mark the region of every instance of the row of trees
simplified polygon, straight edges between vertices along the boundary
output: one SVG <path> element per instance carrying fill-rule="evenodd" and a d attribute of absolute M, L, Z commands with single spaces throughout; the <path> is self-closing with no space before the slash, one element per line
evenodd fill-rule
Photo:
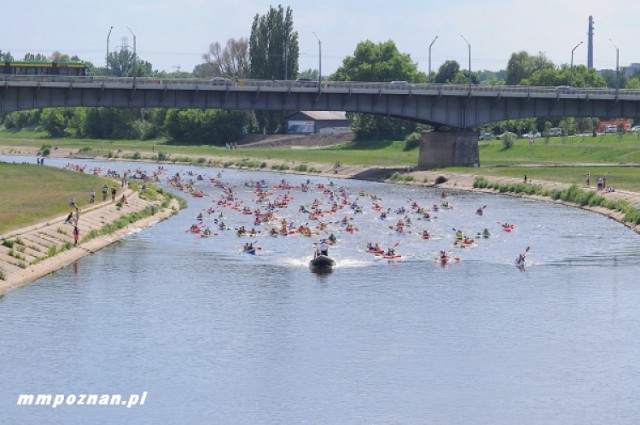
<path fill-rule="evenodd" d="M 177 141 L 190 140 L 196 143 L 224 144 L 243 128 L 270 133 L 283 131 L 285 112 L 232 113 L 217 111 L 163 111 L 153 110 L 123 111 L 100 108 L 93 110 L 79 110 L 61 109 L 13 113 L 5 117 L 5 128 L 22 128 L 25 124 L 42 127 L 52 136 L 92 137 L 99 138 L 135 138 L 168 137 Z M 426 82 L 466 84 L 470 79 L 473 84 L 493 84 L 555 86 L 568 84 L 578 87 L 619 87 L 640 88 L 640 74 L 630 78 L 618 78 L 621 74 L 610 72 L 601 75 L 583 65 L 571 67 L 565 64 L 557 66 L 542 53 L 531 55 L 524 51 L 513 53 L 504 71 L 488 71 L 470 72 L 462 69 L 457 61 L 445 61 L 430 77 L 420 70 L 409 54 L 399 52 L 393 40 L 377 43 L 368 40 L 357 44 L 353 55 L 345 58 L 339 68 L 328 79 L 336 81 L 383 81 L 402 80 L 418 83 Z M 94 75 L 130 76 L 168 78 L 183 78 L 187 77 L 208 78 L 213 77 L 271 79 L 318 78 L 318 70 L 299 71 L 298 62 L 298 35 L 294 28 L 292 9 L 279 6 L 270 8 L 265 15 L 255 15 L 249 38 L 229 39 L 224 46 L 218 42 L 211 43 L 208 52 L 203 55 L 203 62 L 190 73 L 177 71 L 172 73 L 154 71 L 151 63 L 138 59 L 127 47 L 108 54 L 106 67 L 97 67 L 88 63 Z M 416 123 L 387 117 L 352 113 L 348 115 L 357 138 L 399 138 L 420 129 Z M 558 126 L 563 119 L 559 117 L 552 120 L 538 120 L 532 119 L 498 123 L 492 128 L 497 131 L 543 131 L 545 126 Z M 76 56 L 71 57 L 55 51 L 51 57 L 28 54 L 23 60 L 81 60 Z M 566 120 L 562 122 L 581 131 L 593 125 L 593 120 Z M 0 60 L 14 60 L 10 53 L 0 51 Z M 213 126 L 220 126 L 224 130 L 214 131 Z"/>

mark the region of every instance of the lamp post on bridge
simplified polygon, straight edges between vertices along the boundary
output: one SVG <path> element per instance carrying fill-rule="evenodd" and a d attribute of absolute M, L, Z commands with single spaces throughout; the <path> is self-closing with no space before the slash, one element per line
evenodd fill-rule
<path fill-rule="evenodd" d="M 438 38 L 438 36 L 437 34 L 429 46 L 428 55 L 428 82 L 431 83 L 431 49 L 433 45 Z"/>
<path fill-rule="evenodd" d="M 572 49 L 571 54 L 570 73 L 570 77 L 569 86 L 572 86 L 573 80 L 573 72 L 574 52 L 582 43 L 583 45 L 583 41 L 581 41 Z"/>
<path fill-rule="evenodd" d="M 609 40 L 616 50 L 616 96 L 618 96 L 619 92 L 619 49 L 610 37 Z"/>
<path fill-rule="evenodd" d="M 318 84 L 318 90 L 320 90 L 321 86 L 321 74 L 322 76 L 321 67 L 322 60 L 321 62 L 322 54 L 321 45 L 321 41 L 315 32 L 312 32 L 318 41 L 319 51 L 319 57 Z"/>
<path fill-rule="evenodd" d="M 127 28 L 131 33 L 133 37 L 133 55 L 134 63 L 133 68 L 134 66 L 133 73 L 133 86 L 135 87 L 136 83 L 137 65 L 136 43 L 136 37 L 132 30 L 128 27 Z"/>
<path fill-rule="evenodd" d="M 108 60 L 109 54 L 109 43 L 110 37 L 113 27 L 112 25 L 108 33 L 106 47 L 106 70 L 108 74 L 109 64 Z"/>
<path fill-rule="evenodd" d="M 468 69 L 469 75 L 468 74 L 469 84 L 469 90 L 471 90 L 471 86 L 472 82 L 471 77 L 471 45 L 463 35 L 461 35 L 462 38 L 466 43 L 468 47 L 468 61 L 469 61 L 468 65 Z"/>

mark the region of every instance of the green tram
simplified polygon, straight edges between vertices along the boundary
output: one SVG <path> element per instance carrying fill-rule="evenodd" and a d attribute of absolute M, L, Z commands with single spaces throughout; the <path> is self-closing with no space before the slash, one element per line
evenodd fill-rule
<path fill-rule="evenodd" d="M 91 76 L 90 70 L 84 63 L 77 61 L 39 62 L 34 61 L 9 61 L 2 63 L 0 61 L 0 75 L 31 76 L 47 76 L 52 75 L 61 76 L 80 77 Z"/>

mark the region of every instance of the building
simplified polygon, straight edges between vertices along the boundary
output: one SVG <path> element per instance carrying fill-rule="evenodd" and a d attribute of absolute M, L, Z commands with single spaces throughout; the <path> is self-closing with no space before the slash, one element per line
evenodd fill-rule
<path fill-rule="evenodd" d="M 640 63 L 631 63 L 628 67 L 624 68 L 624 72 L 626 77 L 632 77 L 639 73 L 640 73 Z"/>
<path fill-rule="evenodd" d="M 341 133 L 349 130 L 350 124 L 345 112 L 339 111 L 300 111 L 285 117 L 286 133 L 291 134 L 335 133 Z"/>

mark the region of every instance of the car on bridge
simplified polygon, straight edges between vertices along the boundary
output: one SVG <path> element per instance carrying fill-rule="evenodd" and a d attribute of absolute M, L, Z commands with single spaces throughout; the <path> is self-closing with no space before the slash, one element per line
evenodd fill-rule
<path fill-rule="evenodd" d="M 318 82 L 319 81 L 308 78 L 299 78 L 295 81 L 297 86 L 306 87 L 318 87 Z"/>
<path fill-rule="evenodd" d="M 232 81 L 227 78 L 218 76 L 216 76 L 211 79 L 211 84 L 214 85 L 230 85 Z"/>
<path fill-rule="evenodd" d="M 570 94 L 574 93 L 574 88 L 568 85 L 561 85 L 556 87 L 556 94 Z"/>
<path fill-rule="evenodd" d="M 393 89 L 409 89 L 413 87 L 411 84 L 406 81 L 391 81 L 389 84 L 389 86 Z"/>

